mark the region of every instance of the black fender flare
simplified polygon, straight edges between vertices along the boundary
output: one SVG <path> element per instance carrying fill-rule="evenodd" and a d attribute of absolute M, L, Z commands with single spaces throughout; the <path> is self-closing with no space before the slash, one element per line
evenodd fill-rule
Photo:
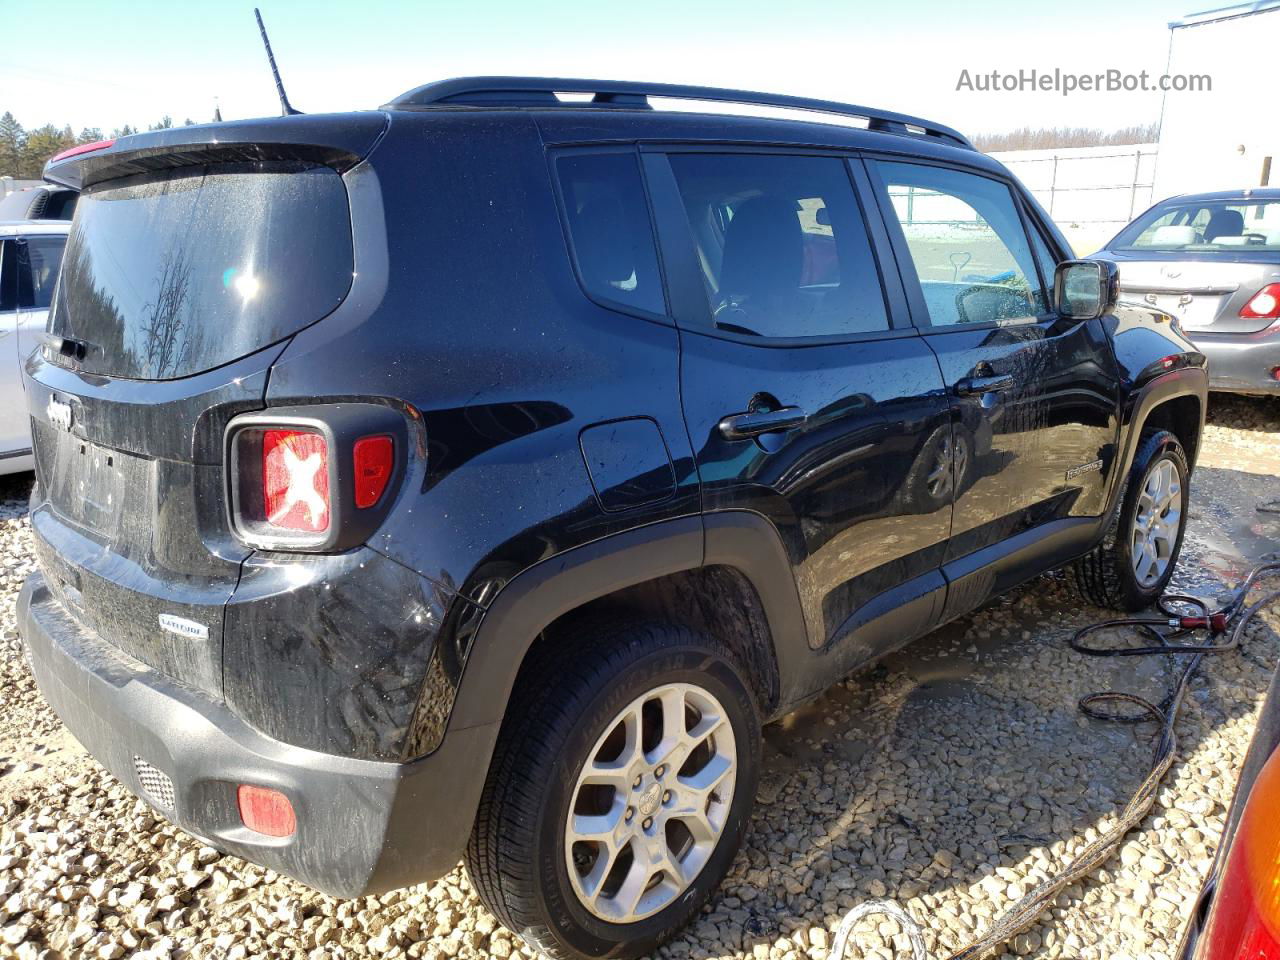
<path fill-rule="evenodd" d="M 808 638 L 792 569 L 777 531 L 765 517 L 745 510 L 663 520 L 603 538 L 538 562 L 507 582 L 488 606 L 474 635 L 448 725 L 449 732 L 502 721 L 525 654 L 545 628 L 563 614 L 624 588 L 662 577 L 711 565 L 723 565 L 737 569 L 756 590 L 766 615 L 779 672 L 782 703 L 795 685 L 801 655 L 808 654 Z"/>
<path fill-rule="evenodd" d="M 1196 366 L 1170 371 L 1150 381 L 1129 395 L 1122 409 L 1122 420 L 1118 461 L 1119 468 L 1113 472 L 1108 499 L 1108 508 L 1103 516 L 1108 519 L 1119 504 L 1145 423 L 1155 408 L 1171 400 L 1186 396 L 1195 396 L 1199 401 L 1200 414 L 1197 432 L 1196 452 L 1199 450 L 1199 439 L 1203 433 L 1207 405 L 1208 377 L 1204 367 Z M 1189 466 L 1194 467 L 1194 455 Z"/>

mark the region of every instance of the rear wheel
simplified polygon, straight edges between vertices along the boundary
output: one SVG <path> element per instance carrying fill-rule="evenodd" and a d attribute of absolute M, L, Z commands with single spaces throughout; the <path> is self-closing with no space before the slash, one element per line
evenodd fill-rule
<path fill-rule="evenodd" d="M 737 667 L 713 641 L 685 628 L 667 624 L 634 626 L 596 621 L 558 639 L 560 651 L 523 679 L 510 705 L 466 855 L 467 870 L 482 901 L 503 922 L 536 949 L 553 957 L 634 957 L 651 951 L 694 915 L 725 874 L 742 840 L 753 803 L 760 746 L 760 725 L 754 701 Z"/>
<path fill-rule="evenodd" d="M 1150 606 L 1162 594 L 1174 572 L 1186 527 L 1188 469 L 1185 453 L 1176 436 L 1165 430 L 1150 430 L 1141 438 L 1120 510 L 1102 543 L 1075 564 L 1076 581 L 1083 598 L 1099 606 L 1130 612 Z"/>

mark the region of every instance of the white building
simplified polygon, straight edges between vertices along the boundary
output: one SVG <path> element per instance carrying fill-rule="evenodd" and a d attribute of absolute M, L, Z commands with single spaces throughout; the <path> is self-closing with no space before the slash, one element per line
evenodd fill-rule
<path fill-rule="evenodd" d="M 1212 83 L 1211 92 L 1173 92 L 1165 93 L 1153 194 L 1156 200 L 1175 194 L 1264 185 L 1280 186 L 1280 126 L 1274 121 L 1280 82 L 1277 59 L 1280 48 L 1280 0 L 1262 0 L 1191 15 L 1171 23 L 1167 76 L 1209 75 Z"/>

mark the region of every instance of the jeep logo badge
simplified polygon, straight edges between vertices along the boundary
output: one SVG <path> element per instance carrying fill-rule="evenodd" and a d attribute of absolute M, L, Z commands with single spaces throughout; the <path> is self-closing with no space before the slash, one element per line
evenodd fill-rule
<path fill-rule="evenodd" d="M 55 395 L 50 395 L 46 410 L 49 421 L 55 427 L 68 432 L 72 429 L 73 413 L 71 404 L 67 402 L 58 400 Z"/>
<path fill-rule="evenodd" d="M 158 617 L 160 627 L 167 632 L 173 633 L 190 639 L 203 640 L 208 640 L 208 627 L 194 621 L 162 612 Z"/>

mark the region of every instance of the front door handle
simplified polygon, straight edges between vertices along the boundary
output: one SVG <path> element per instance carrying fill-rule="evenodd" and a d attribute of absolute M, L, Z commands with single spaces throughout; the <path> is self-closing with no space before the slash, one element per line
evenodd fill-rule
<path fill-rule="evenodd" d="M 753 411 L 725 416 L 718 422 L 718 429 L 722 437 L 728 441 L 748 439 L 768 433 L 790 430 L 803 425 L 807 419 L 807 414 L 798 407 L 792 406 L 769 411 Z"/>
<path fill-rule="evenodd" d="M 1015 382 L 1011 373 L 995 376 L 964 378 L 957 382 L 954 389 L 956 394 L 962 396 L 968 396 L 989 393 L 1012 388 Z"/>

